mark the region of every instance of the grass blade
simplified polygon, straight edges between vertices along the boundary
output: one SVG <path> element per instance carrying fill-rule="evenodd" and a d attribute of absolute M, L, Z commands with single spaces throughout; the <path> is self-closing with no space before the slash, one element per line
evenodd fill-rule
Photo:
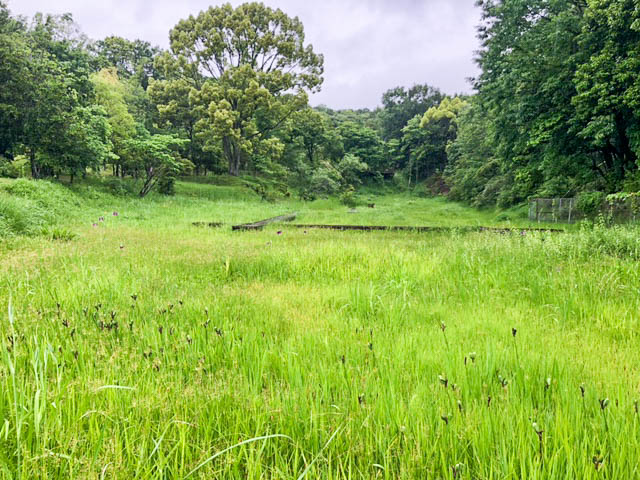
<path fill-rule="evenodd" d="M 275 438 L 284 438 L 292 440 L 289 436 L 281 434 L 271 434 L 273 435 L 268 435 L 252 438 L 238 443 L 223 450 L 218 452 L 205 460 L 201 463 L 184 477 L 184 479 L 188 478 L 196 472 L 201 468 L 216 458 L 231 450 L 243 445 L 259 441 L 264 440 Z"/>

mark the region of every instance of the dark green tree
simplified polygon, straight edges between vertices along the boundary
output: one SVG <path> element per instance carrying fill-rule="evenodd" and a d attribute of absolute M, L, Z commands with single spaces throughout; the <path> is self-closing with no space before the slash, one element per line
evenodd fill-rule
<path fill-rule="evenodd" d="M 411 88 L 397 87 L 389 90 L 384 93 L 382 97 L 383 108 L 380 112 L 382 135 L 385 140 L 398 139 L 402 136 L 402 130 L 408 123 L 413 118 L 418 115 L 422 115 L 430 108 L 436 106 L 444 99 L 444 95 L 437 89 L 426 84 L 424 85 L 415 85 Z"/>
<path fill-rule="evenodd" d="M 202 116 L 197 124 L 199 137 L 210 151 L 222 151 L 228 165 L 230 175 L 238 175 L 241 169 L 249 167 L 257 154 L 266 150 L 274 151 L 275 141 L 274 132 L 294 113 L 307 105 L 307 92 L 317 91 L 322 83 L 323 57 L 314 53 L 312 45 L 306 45 L 303 26 L 298 18 L 291 18 L 278 9 L 274 10 L 260 3 L 246 3 L 234 9 L 230 4 L 214 7 L 179 22 L 170 33 L 171 53 L 176 64 L 196 72 L 205 80 L 201 89 L 192 88 L 190 98 L 193 106 L 201 109 Z"/>

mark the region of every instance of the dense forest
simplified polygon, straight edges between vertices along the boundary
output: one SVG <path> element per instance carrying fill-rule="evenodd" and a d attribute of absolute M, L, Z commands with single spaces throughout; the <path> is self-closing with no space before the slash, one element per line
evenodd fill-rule
<path fill-rule="evenodd" d="M 113 36 L 99 40 L 88 39 L 70 15 L 37 15 L 31 19 L 16 17 L 0 1 L 0 176 L 58 177 L 72 182 L 79 177 L 108 174 L 114 178 L 133 178 L 142 197 L 154 189 L 171 195 L 176 178 L 182 175 L 228 174 L 241 177 L 266 196 L 296 192 L 304 198 L 352 192 L 358 185 L 391 183 L 427 194 L 441 194 L 479 206 L 511 206 L 533 197 L 640 191 L 638 156 L 640 144 L 640 0 L 481 0 L 482 22 L 477 31 L 482 44 L 476 58 L 482 72 L 474 81 L 474 95 L 449 96 L 428 84 L 429 79 L 416 79 L 416 86 L 393 88 L 382 94 L 382 106 L 374 110 L 340 110 L 309 106 L 308 96 L 322 87 L 324 57 L 306 42 L 301 21 L 260 3 L 214 7 L 178 22 L 169 33 L 170 47 L 166 51 L 139 39 L 131 40 Z"/>

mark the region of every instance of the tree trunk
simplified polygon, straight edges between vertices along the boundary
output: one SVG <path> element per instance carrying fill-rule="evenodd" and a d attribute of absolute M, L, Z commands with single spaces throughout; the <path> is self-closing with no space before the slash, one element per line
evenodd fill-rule
<path fill-rule="evenodd" d="M 632 151 L 630 140 L 626 128 L 627 124 L 624 120 L 621 115 L 616 115 L 615 120 L 616 128 L 618 135 L 622 157 L 622 176 L 624 177 L 627 170 L 632 170 L 636 168 L 637 164 L 637 156 L 633 150 Z"/>
<path fill-rule="evenodd" d="M 31 173 L 33 179 L 39 179 L 40 177 L 40 170 L 36 160 L 35 151 L 34 149 L 30 149 L 29 156 L 30 159 Z"/>
<path fill-rule="evenodd" d="M 155 171 L 153 167 L 146 170 L 146 178 L 142 188 L 139 194 L 140 197 L 144 197 L 152 190 L 155 185 L 157 181 L 157 176 Z"/>
<path fill-rule="evenodd" d="M 241 157 L 241 151 L 239 147 L 232 139 L 228 137 L 223 137 L 223 146 L 224 154 L 228 161 L 229 167 L 229 175 L 234 176 L 239 176 Z"/>

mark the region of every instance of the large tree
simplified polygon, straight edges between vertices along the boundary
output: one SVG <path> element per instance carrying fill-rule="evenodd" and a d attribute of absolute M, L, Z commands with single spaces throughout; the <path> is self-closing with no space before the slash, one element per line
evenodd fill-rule
<path fill-rule="evenodd" d="M 502 1 L 482 0 L 483 23 L 479 33 L 483 45 L 478 59 L 482 71 L 476 83 L 480 104 L 491 119 L 495 143 L 495 158 L 509 178 L 500 189 L 499 201 L 505 205 L 519 202 L 534 194 L 565 196 L 574 193 L 580 184 L 594 180 L 596 171 L 592 169 L 593 158 L 599 155 L 576 134 L 575 111 L 572 100 L 576 93 L 574 75 L 583 58 L 578 39 L 587 3 L 583 0 L 520 0 Z"/>
<path fill-rule="evenodd" d="M 382 97 L 383 110 L 380 113 L 383 136 L 384 140 L 399 139 L 403 135 L 402 130 L 412 118 L 418 115 L 422 115 L 430 108 L 436 106 L 444 99 L 444 95 L 436 88 L 425 84 L 423 85 L 415 85 L 411 88 L 397 87 L 389 90 L 384 93 Z"/>
<path fill-rule="evenodd" d="M 30 160 L 33 179 L 66 171 L 73 173 L 92 162 L 91 158 L 81 159 L 87 152 L 95 154 L 95 158 L 103 158 L 108 149 L 103 111 L 89 107 L 93 96 L 93 87 L 88 77 L 89 67 L 89 57 L 84 48 L 86 41 L 70 15 L 36 15 L 30 27 L 12 19 L 4 6 L 0 5 L 0 75 L 3 79 L 0 95 L 0 147 L 3 152 L 27 154 Z M 77 143 L 88 142 L 84 146 Z"/>
<path fill-rule="evenodd" d="M 202 85 L 193 85 L 190 98 L 193 107 L 199 108 L 202 115 L 197 125 L 200 136 L 210 150 L 222 152 L 228 164 L 229 174 L 238 175 L 241 168 L 250 166 L 251 161 L 263 150 L 274 151 L 274 132 L 295 112 L 307 105 L 307 92 L 318 91 L 322 82 L 323 57 L 315 53 L 311 45 L 306 45 L 303 26 L 298 18 L 291 18 L 279 9 L 272 9 L 260 3 L 246 3 L 234 9 L 230 4 L 214 7 L 179 22 L 170 32 L 171 54 L 176 64 L 190 71 L 192 79 L 194 70 L 203 80 Z"/>
<path fill-rule="evenodd" d="M 132 41 L 118 36 L 110 36 L 96 42 L 91 47 L 92 53 L 94 54 L 93 63 L 96 69 L 98 70 L 110 67 L 116 67 L 120 77 L 126 79 L 133 78 L 146 90 L 150 77 L 158 78 L 158 72 L 154 66 L 154 58 L 160 53 L 160 49 L 143 40 L 136 40 Z"/>
<path fill-rule="evenodd" d="M 592 0 L 585 12 L 583 27 L 578 39 L 583 57 L 574 78 L 577 94 L 572 100 L 576 110 L 576 119 L 578 134 L 598 156 L 593 156 L 593 168 L 607 180 L 612 189 L 617 189 L 628 174 L 637 172 L 640 145 L 640 2 L 632 0 Z"/>

